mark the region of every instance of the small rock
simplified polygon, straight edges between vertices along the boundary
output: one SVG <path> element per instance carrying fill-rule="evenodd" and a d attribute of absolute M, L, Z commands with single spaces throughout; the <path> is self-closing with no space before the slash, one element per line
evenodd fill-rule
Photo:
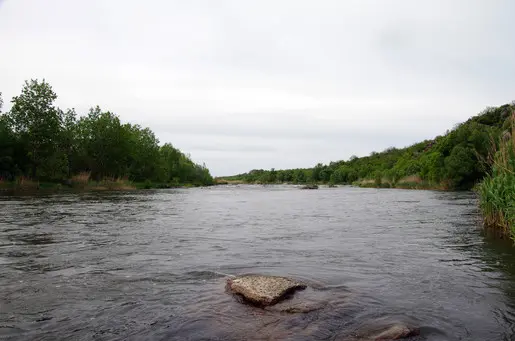
<path fill-rule="evenodd" d="M 241 295 L 246 301 L 259 306 L 271 306 L 286 298 L 290 294 L 298 290 L 302 290 L 306 288 L 305 284 L 295 281 L 285 277 L 275 276 L 253 275 L 247 275 L 228 280 L 227 285 L 228 289 L 235 294 Z"/>
<path fill-rule="evenodd" d="M 301 187 L 301 189 L 317 189 L 319 188 L 318 185 L 314 184 L 310 185 L 306 185 Z"/>

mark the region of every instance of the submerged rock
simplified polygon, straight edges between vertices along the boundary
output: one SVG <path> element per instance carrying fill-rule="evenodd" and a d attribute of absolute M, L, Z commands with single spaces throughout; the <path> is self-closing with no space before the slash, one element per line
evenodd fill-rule
<path fill-rule="evenodd" d="M 293 280 L 285 277 L 276 276 L 254 275 L 247 275 L 235 278 L 227 280 L 227 287 L 232 293 L 240 295 L 247 301 L 255 305 L 262 306 L 270 306 L 275 304 L 286 298 L 288 295 L 293 293 L 298 290 L 302 290 L 306 288 L 305 284 Z"/>
<path fill-rule="evenodd" d="M 419 334 L 419 330 L 415 328 L 411 328 L 405 325 L 401 324 L 396 324 L 389 327 L 385 330 L 368 338 L 371 340 L 376 341 L 397 340 L 417 335 Z"/>
<path fill-rule="evenodd" d="M 360 334 L 357 338 L 352 340 L 371 341 L 387 341 L 398 340 L 406 338 L 413 336 L 419 335 L 420 332 L 418 328 L 411 327 L 403 323 L 395 323 L 389 325 L 373 328 L 366 333 L 358 333 Z"/>
<path fill-rule="evenodd" d="M 267 310 L 290 314 L 307 313 L 323 309 L 327 304 L 327 302 L 302 302 L 304 303 L 284 304 L 285 305 L 279 304 L 275 305 L 272 307 L 267 308 Z"/>
<path fill-rule="evenodd" d="M 306 185 L 301 187 L 301 189 L 317 189 L 319 188 L 318 185 L 314 184 L 310 185 Z"/>

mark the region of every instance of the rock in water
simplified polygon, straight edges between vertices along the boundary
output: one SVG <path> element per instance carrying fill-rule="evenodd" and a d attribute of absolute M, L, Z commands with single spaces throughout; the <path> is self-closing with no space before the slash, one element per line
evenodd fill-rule
<path fill-rule="evenodd" d="M 274 305 L 274 306 L 267 309 L 270 311 L 275 311 L 279 312 L 292 314 L 303 313 L 308 313 L 319 310 L 323 309 L 327 304 L 327 302 L 319 302 L 315 303 L 310 302 L 306 303 L 300 303 L 289 305 L 282 306 L 281 304 Z"/>
<path fill-rule="evenodd" d="M 287 297 L 291 293 L 295 292 L 297 290 L 302 290 L 306 288 L 306 285 L 284 277 L 259 275 L 247 275 L 245 276 L 237 277 L 233 279 L 229 279 L 227 283 L 228 287 L 233 293 L 241 295 L 246 301 L 259 306 L 270 306 L 275 304 Z"/>
<path fill-rule="evenodd" d="M 367 332 L 360 332 L 356 338 L 346 339 L 343 340 L 362 341 L 386 341 L 399 340 L 410 337 L 414 336 L 419 335 L 420 331 L 418 328 L 414 328 L 407 325 L 403 323 L 394 323 L 387 326 L 377 326 L 373 327 Z"/>
<path fill-rule="evenodd" d="M 371 339 L 375 341 L 397 340 L 405 338 L 412 336 L 418 335 L 419 332 L 418 329 L 409 328 L 409 327 L 402 324 L 396 324 L 383 331 L 373 336 Z"/>

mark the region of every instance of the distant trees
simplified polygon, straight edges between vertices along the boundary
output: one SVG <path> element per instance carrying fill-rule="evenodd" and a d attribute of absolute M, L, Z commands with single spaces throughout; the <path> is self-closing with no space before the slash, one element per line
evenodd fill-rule
<path fill-rule="evenodd" d="M 382 152 L 373 152 L 368 156 L 363 157 L 351 156 L 348 161 L 335 161 L 326 165 L 319 163 L 310 169 L 273 170 L 269 171 L 261 170 L 238 175 L 231 178 L 252 182 L 264 183 L 275 182 L 287 182 L 296 183 L 317 182 L 337 184 L 350 184 L 359 180 L 369 180 L 377 186 L 381 186 L 385 180 L 394 185 L 399 182 L 416 180 L 431 185 L 446 184 L 441 187 L 460 188 L 470 188 L 487 174 L 491 167 L 491 155 L 492 141 L 497 141 L 499 136 L 511 128 L 509 117 L 511 112 L 515 106 L 511 104 L 495 108 L 488 108 L 480 114 L 457 126 L 443 136 L 439 136 L 432 140 L 423 141 L 405 148 L 397 148 L 391 147 Z M 268 176 L 273 172 L 273 177 Z"/>
<path fill-rule="evenodd" d="M 98 106 L 90 109 L 87 115 L 78 117 L 74 109 L 61 110 L 54 105 L 57 95 L 46 81 L 31 80 L 25 82 L 21 94 L 12 98 L 12 107 L 9 112 L 1 114 L 2 102 L 0 93 L 0 179 L 12 180 L 18 176 L 30 177 L 35 180 L 60 181 L 82 172 L 88 172 L 93 180 L 124 177 L 134 181 L 150 181 L 179 184 L 190 183 L 202 185 L 211 184 L 213 180 L 206 167 L 194 164 L 191 159 L 170 144 L 159 146 L 159 141 L 151 130 L 140 126 L 121 122 L 118 116 L 111 112 L 101 110 Z"/>

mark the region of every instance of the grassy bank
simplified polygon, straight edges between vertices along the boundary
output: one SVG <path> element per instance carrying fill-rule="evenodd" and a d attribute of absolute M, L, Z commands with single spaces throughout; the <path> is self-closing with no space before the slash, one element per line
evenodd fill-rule
<path fill-rule="evenodd" d="M 83 173 L 62 182 L 35 181 L 25 177 L 20 177 L 13 181 L 4 181 L 0 180 L 0 193 L 9 194 L 55 193 L 66 192 L 101 191 L 126 191 L 144 189 L 184 188 L 197 187 L 203 186 L 203 184 L 189 183 L 183 183 L 173 182 L 167 183 L 147 181 L 143 182 L 135 182 L 131 181 L 126 178 L 105 178 L 99 181 L 91 180 L 88 173 Z"/>
<path fill-rule="evenodd" d="M 92 181 L 78 183 L 66 181 L 61 183 L 38 181 L 33 181 L 29 179 L 17 179 L 16 181 L 10 182 L 6 182 L 4 181 L 0 182 L 0 193 L 15 193 L 61 192 L 88 191 L 111 191 L 118 190 L 122 191 L 129 190 L 133 190 L 138 188 L 137 184 L 127 181 L 119 179 L 112 180 Z"/>
<path fill-rule="evenodd" d="M 483 181 L 477 188 L 480 198 L 480 206 L 484 219 L 484 224 L 486 228 L 493 231 L 502 236 L 510 238 L 515 241 L 515 123 L 515 111 L 511 119 L 511 131 L 505 132 L 498 143 L 497 149 L 492 154 L 492 160 L 493 164 L 491 173 L 485 177 Z"/>
<path fill-rule="evenodd" d="M 215 178 L 214 181 L 215 185 L 232 185 L 245 184 L 246 182 L 242 180 L 233 180 L 222 178 Z"/>
<path fill-rule="evenodd" d="M 427 190 L 449 190 L 449 185 L 443 182 L 435 183 L 422 179 L 418 176 L 414 175 L 395 180 L 383 178 L 373 179 L 365 179 L 356 181 L 352 184 L 355 186 L 365 188 L 391 188 L 404 189 Z"/>

